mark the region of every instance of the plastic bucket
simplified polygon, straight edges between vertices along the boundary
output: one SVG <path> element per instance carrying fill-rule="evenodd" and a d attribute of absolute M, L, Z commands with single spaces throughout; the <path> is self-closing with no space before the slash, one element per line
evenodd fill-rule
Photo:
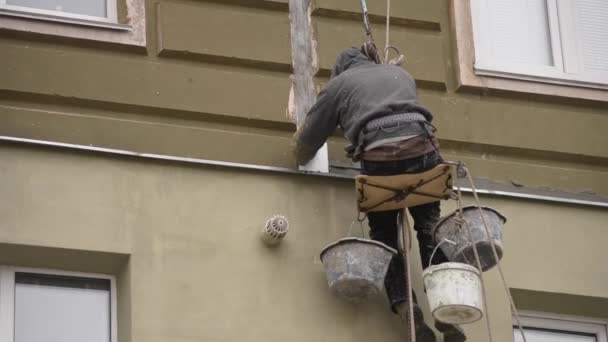
<path fill-rule="evenodd" d="M 495 247 L 500 260 L 503 255 L 503 227 L 506 222 L 506 218 L 496 210 L 488 207 L 481 207 L 491 237 L 491 241 L 489 240 L 477 206 L 468 206 L 463 208 L 463 216 L 470 229 L 472 237 L 472 242 L 469 238 L 465 224 L 457 219 L 457 211 L 441 219 L 433 230 L 433 236 L 436 243 L 441 243 L 445 238 L 456 243 L 454 245 L 446 243 L 441 244 L 441 248 L 449 261 L 464 263 L 477 267 L 473 246 L 476 245 L 478 250 L 481 264 L 483 271 L 489 270 L 497 264 L 492 249 L 492 243 Z"/>
<path fill-rule="evenodd" d="M 452 324 L 466 324 L 475 322 L 479 320 L 483 317 L 483 312 L 482 285 L 479 271 L 474 267 L 460 263 L 443 263 L 443 264 L 432 266 L 426 269 L 423 273 L 423 279 L 431 311 L 435 319 L 442 322 Z"/>
<path fill-rule="evenodd" d="M 329 245 L 322 250 L 320 257 L 324 267 L 329 287 L 334 294 L 341 298 L 352 302 L 359 303 L 376 294 L 381 292 L 388 267 L 393 256 L 397 254 L 395 250 L 377 241 L 357 238 L 345 238 Z"/>

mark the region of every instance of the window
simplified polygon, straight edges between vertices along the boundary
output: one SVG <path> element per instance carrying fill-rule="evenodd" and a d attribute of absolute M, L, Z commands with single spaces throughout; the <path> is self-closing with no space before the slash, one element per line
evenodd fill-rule
<path fill-rule="evenodd" d="M 539 313 L 531 313 L 520 316 L 526 337 L 528 342 L 608 342 L 606 323 L 583 318 Z M 517 326 L 513 326 L 514 342 L 524 342 L 523 338 Z"/>
<path fill-rule="evenodd" d="M 9 267 L 0 267 L 0 342 L 42 342 L 51 341 L 74 342 L 88 341 L 95 342 L 116 342 L 116 299 L 115 280 L 112 276 L 92 274 Z"/>
<path fill-rule="evenodd" d="M 6 11 L 41 17 L 63 17 L 94 21 L 100 21 L 113 23 L 117 23 L 117 11 L 116 0 L 0 0 L 0 8 Z"/>
<path fill-rule="evenodd" d="M 111 43 L 137 47 L 141 48 L 146 46 L 146 29 L 145 0 L 0 0 L 0 30 L 16 31 L 53 37 L 64 37 L 97 42 Z M 117 8 L 119 4 L 122 10 L 119 16 Z"/>
<path fill-rule="evenodd" d="M 480 75 L 518 78 L 557 83 L 574 84 L 592 87 L 607 88 L 608 84 L 608 0 L 471 0 L 471 10 L 475 47 L 475 72 Z"/>

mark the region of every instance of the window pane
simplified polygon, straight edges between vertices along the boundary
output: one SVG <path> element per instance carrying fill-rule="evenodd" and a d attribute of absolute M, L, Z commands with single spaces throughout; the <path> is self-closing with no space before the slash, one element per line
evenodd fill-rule
<path fill-rule="evenodd" d="M 545 0 L 488 0 L 490 11 L 488 20 L 489 24 L 492 59 L 496 61 L 550 66 L 554 65 L 550 35 L 547 4 Z"/>
<path fill-rule="evenodd" d="M 11 5 L 40 9 L 57 11 L 69 13 L 101 17 L 108 17 L 106 9 L 106 0 L 7 0 L 6 4 Z"/>
<path fill-rule="evenodd" d="M 16 273 L 15 300 L 15 342 L 47 342 L 51 341 L 76 342 L 88 341 L 95 342 L 110 342 L 110 334 L 111 324 L 109 280 L 41 275 L 28 273 Z"/>
<path fill-rule="evenodd" d="M 584 335 L 572 333 L 563 332 L 559 332 L 537 329 L 529 329 L 525 328 L 524 331 L 528 342 L 597 342 L 597 337 L 590 335 Z M 524 340 L 518 328 L 514 328 L 514 342 L 523 342 Z"/>
<path fill-rule="evenodd" d="M 585 70 L 590 70 L 608 71 L 608 1 L 604 0 L 576 0 L 576 23 L 581 39 L 581 43 L 583 51 L 582 56 Z"/>

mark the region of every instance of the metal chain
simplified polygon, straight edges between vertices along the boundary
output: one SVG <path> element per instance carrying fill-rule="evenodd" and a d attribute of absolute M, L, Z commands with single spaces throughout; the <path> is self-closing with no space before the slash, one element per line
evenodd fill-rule
<path fill-rule="evenodd" d="M 366 37 L 367 37 L 369 41 L 374 42 L 373 36 L 372 33 L 371 24 L 369 20 L 368 10 L 366 0 L 360 0 L 361 7 L 363 15 L 363 23 L 365 31 Z"/>

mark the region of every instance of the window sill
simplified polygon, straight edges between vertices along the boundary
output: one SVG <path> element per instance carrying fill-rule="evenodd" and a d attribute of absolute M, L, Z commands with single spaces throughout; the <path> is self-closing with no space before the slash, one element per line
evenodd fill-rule
<path fill-rule="evenodd" d="M 0 29 L 25 33 L 55 37 L 80 39 L 89 41 L 122 45 L 139 48 L 146 48 L 146 31 L 145 0 L 130 0 L 126 1 L 127 9 L 127 22 L 119 24 L 107 21 L 83 18 L 73 18 L 50 14 L 42 14 L 14 9 L 0 8 Z"/>
<path fill-rule="evenodd" d="M 509 80 L 509 79 L 530 82 L 534 82 L 539 84 L 556 85 L 571 87 L 576 87 L 590 89 L 597 89 L 608 90 L 608 84 L 596 83 L 589 82 L 571 79 L 564 79 L 548 76 L 526 75 L 504 71 L 494 70 L 490 68 L 476 67 L 475 66 L 474 70 L 476 77 L 491 77 Z"/>
<path fill-rule="evenodd" d="M 474 47 L 470 0 L 451 1 L 450 15 L 452 28 L 455 35 L 455 63 L 457 71 L 459 87 L 500 90 L 511 92 L 525 93 L 595 101 L 608 102 L 608 86 L 583 84 L 573 81 L 554 81 L 524 76 L 515 76 L 511 74 L 481 70 L 475 70 L 475 47 Z"/>
<path fill-rule="evenodd" d="M 133 29 L 130 25 L 115 23 L 82 19 L 65 17 L 54 15 L 42 14 L 16 10 L 12 10 L 0 8 L 0 15 L 7 16 L 30 19 L 77 25 L 96 27 L 124 31 L 130 31 Z"/>

